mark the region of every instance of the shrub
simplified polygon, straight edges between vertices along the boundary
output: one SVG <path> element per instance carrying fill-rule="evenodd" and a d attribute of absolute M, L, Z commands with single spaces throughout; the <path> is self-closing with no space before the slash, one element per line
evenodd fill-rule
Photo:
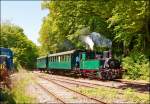
<path fill-rule="evenodd" d="M 144 54 L 136 52 L 131 53 L 129 56 L 128 56 L 124 58 L 123 59 L 123 68 L 126 69 L 125 76 L 131 79 L 139 79 L 148 80 L 149 78 L 149 64 L 148 60 Z"/>

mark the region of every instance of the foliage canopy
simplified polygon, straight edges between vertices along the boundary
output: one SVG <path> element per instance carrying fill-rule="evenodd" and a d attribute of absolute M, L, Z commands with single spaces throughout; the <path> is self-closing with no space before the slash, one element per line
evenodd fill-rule
<path fill-rule="evenodd" d="M 92 32 L 97 32 L 112 40 L 113 42 L 112 49 L 114 54 L 125 57 L 126 58 L 121 61 L 125 62 L 124 67 L 126 68 L 128 63 L 134 59 L 130 53 L 141 53 L 136 55 L 136 58 L 144 55 L 143 59 L 148 61 L 147 58 L 150 54 L 150 36 L 149 32 L 150 24 L 150 4 L 148 0 L 143 1 L 127 0 L 113 0 L 85 1 L 82 0 L 78 1 L 73 1 L 67 0 L 69 1 L 46 1 L 42 2 L 42 9 L 48 9 L 49 13 L 43 20 L 43 24 L 41 25 L 39 42 L 41 42 L 41 50 L 43 50 L 46 52 L 44 54 L 68 50 L 74 48 L 84 49 L 85 47 L 80 40 L 80 35 L 86 35 Z M 135 74 L 137 69 L 143 70 L 140 65 L 138 67 L 138 62 L 134 61 L 131 66 L 133 68 L 128 68 L 130 75 Z M 147 63 L 143 62 L 142 65 L 146 65 L 145 67 L 147 68 Z M 135 60 L 140 60 L 139 57 Z M 98 49 L 96 46 L 95 48 L 97 51 Z M 136 78 L 138 77 L 140 76 L 136 76 Z M 147 72 L 142 72 L 145 73 Z"/>
<path fill-rule="evenodd" d="M 16 67 L 19 65 L 20 65 L 26 68 L 33 68 L 35 67 L 36 57 L 38 56 L 37 49 L 36 45 L 30 40 L 29 40 L 23 32 L 23 29 L 18 26 L 14 25 L 15 24 L 6 23 L 2 23 L 1 26 L 1 31 L 0 29 L 1 35 L 1 40 L 0 47 L 3 47 L 12 49 L 12 50 L 14 54 L 14 60 Z"/>

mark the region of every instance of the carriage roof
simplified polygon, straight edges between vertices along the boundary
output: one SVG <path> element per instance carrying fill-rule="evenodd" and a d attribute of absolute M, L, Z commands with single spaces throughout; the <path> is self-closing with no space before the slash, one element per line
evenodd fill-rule
<path fill-rule="evenodd" d="M 40 57 L 36 58 L 38 59 L 43 59 L 47 57 L 48 56 L 42 56 Z"/>
<path fill-rule="evenodd" d="M 53 54 L 49 54 L 48 57 L 55 56 L 63 55 L 70 54 L 74 53 L 76 50 L 70 50 L 72 51 L 68 51 L 57 53 Z"/>

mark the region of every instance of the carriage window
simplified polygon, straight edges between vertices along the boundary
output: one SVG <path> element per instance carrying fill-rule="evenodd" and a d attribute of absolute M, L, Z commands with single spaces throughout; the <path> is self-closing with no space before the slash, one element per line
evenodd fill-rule
<path fill-rule="evenodd" d="M 64 56 L 62 56 L 62 61 L 64 61 Z"/>
<path fill-rule="evenodd" d="M 60 62 L 60 56 L 58 56 L 58 62 Z"/>
<path fill-rule="evenodd" d="M 62 56 L 60 56 L 60 63 L 62 60 Z"/>
<path fill-rule="evenodd" d="M 64 55 L 64 63 L 66 60 L 66 55 Z"/>
<path fill-rule="evenodd" d="M 67 61 L 69 61 L 69 55 L 67 55 Z"/>
<path fill-rule="evenodd" d="M 64 63 L 66 60 L 66 55 L 64 55 Z"/>
<path fill-rule="evenodd" d="M 61 56 L 59 56 L 59 62 L 61 62 Z"/>
<path fill-rule="evenodd" d="M 54 62 L 56 62 L 56 56 L 54 56 Z"/>
<path fill-rule="evenodd" d="M 68 60 L 67 59 L 67 55 L 65 55 L 65 59 L 66 63 Z"/>
<path fill-rule="evenodd" d="M 56 58 L 55 62 L 56 61 L 57 63 L 57 58 L 58 56 L 54 57 Z"/>
<path fill-rule="evenodd" d="M 65 54 L 63 57 L 63 61 L 65 61 Z"/>
<path fill-rule="evenodd" d="M 63 61 L 65 61 L 65 56 L 63 54 Z"/>
<path fill-rule="evenodd" d="M 53 62 L 53 57 L 51 57 L 51 61 Z"/>
<path fill-rule="evenodd" d="M 70 61 L 71 57 L 70 53 L 68 56 L 68 61 Z"/>
<path fill-rule="evenodd" d="M 56 61 L 56 55 L 55 57 L 55 63 Z"/>
<path fill-rule="evenodd" d="M 50 57 L 50 62 L 52 62 L 52 57 Z"/>
<path fill-rule="evenodd" d="M 50 61 L 52 62 L 52 57 L 50 57 Z"/>
<path fill-rule="evenodd" d="M 58 57 L 60 56 L 57 56 L 57 61 L 59 61 Z"/>
<path fill-rule="evenodd" d="M 51 59 L 53 58 L 49 57 L 50 58 L 50 62 L 53 60 Z"/>
<path fill-rule="evenodd" d="M 68 62 L 68 55 L 66 55 L 66 62 Z"/>
<path fill-rule="evenodd" d="M 66 54 L 65 60 L 67 63 L 68 59 L 67 55 Z"/>

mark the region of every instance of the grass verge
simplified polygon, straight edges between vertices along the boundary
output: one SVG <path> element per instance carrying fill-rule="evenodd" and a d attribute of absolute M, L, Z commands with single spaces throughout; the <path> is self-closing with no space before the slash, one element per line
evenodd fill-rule
<path fill-rule="evenodd" d="M 128 88 L 129 89 L 122 90 L 110 88 L 105 87 L 91 88 L 86 88 L 81 87 L 77 88 L 74 88 L 78 91 L 89 96 L 94 97 L 100 99 L 105 102 L 108 103 L 145 103 L 143 104 L 148 103 L 148 104 L 150 103 L 149 94 L 141 93 L 137 92 L 132 89 Z"/>
<path fill-rule="evenodd" d="M 35 102 L 35 98 L 27 94 L 26 89 L 29 84 L 33 82 L 32 77 L 33 77 L 32 73 L 27 73 L 26 71 L 22 71 L 17 74 L 17 78 L 15 78 L 15 81 L 14 86 L 11 92 L 12 92 L 12 93 L 14 97 L 14 99 L 16 103 L 31 103 Z"/>
<path fill-rule="evenodd" d="M 1 96 L 0 103 L 12 104 L 29 103 L 27 104 L 35 103 L 35 98 L 31 96 L 27 93 L 27 89 L 28 85 L 32 83 L 34 81 L 32 80 L 33 74 L 29 72 L 27 72 L 22 70 L 22 71 L 19 72 L 14 74 L 14 77 L 12 79 L 12 86 L 13 84 L 12 90 L 6 89 L 6 88 L 1 90 L 0 94 Z"/>

